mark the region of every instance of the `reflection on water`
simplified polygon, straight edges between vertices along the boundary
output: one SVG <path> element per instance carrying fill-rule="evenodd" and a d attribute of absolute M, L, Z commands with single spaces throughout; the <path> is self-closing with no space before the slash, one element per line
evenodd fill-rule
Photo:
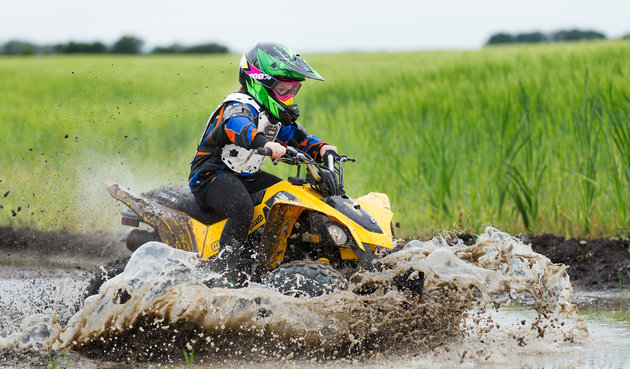
<path fill-rule="evenodd" d="M 585 353 L 582 354 L 578 366 L 582 368 L 630 368 L 630 322 L 611 319 L 607 311 L 601 311 L 597 312 L 590 312 L 585 316 L 590 332 L 590 338 L 584 348 Z"/>

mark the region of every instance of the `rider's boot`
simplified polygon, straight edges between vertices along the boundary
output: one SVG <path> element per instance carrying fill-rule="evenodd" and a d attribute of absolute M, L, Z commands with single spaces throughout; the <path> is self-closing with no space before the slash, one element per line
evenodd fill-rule
<path fill-rule="evenodd" d="M 218 254 L 208 261 L 207 268 L 211 271 L 221 274 L 221 276 L 218 281 L 212 281 L 213 287 L 224 286 L 222 287 L 237 288 L 245 287 L 249 282 L 250 275 L 249 264 L 245 262 L 241 256 L 238 247 L 230 245 L 221 246 L 221 250 Z"/>

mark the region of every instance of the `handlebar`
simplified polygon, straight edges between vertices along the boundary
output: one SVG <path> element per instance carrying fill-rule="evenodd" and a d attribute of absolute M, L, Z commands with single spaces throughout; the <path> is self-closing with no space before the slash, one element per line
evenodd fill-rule
<path fill-rule="evenodd" d="M 294 148 L 290 146 L 286 146 L 286 151 L 285 155 L 281 158 L 290 159 L 310 159 L 310 157 Z M 256 148 L 256 154 L 263 156 L 267 156 L 271 157 L 273 153 L 271 149 L 263 147 Z M 355 158 L 351 158 L 344 155 L 340 155 L 338 160 L 342 162 L 350 161 L 351 162 L 355 162 L 356 160 Z M 334 160 L 333 156 L 329 156 L 329 161 Z M 330 163 L 328 163 L 330 168 Z"/>
<path fill-rule="evenodd" d="M 298 178 L 300 175 L 300 166 L 305 165 L 312 181 L 306 177 L 308 182 L 320 193 L 325 196 L 340 195 L 344 194 L 344 177 L 342 163 L 349 161 L 354 162 L 357 160 L 343 155 L 327 155 L 325 158 L 328 163 L 318 163 L 307 154 L 287 145 L 285 155 L 272 161 L 275 166 L 280 162 L 298 166 Z M 273 152 L 270 148 L 256 148 L 256 153 L 263 156 L 272 156 Z"/>
<path fill-rule="evenodd" d="M 290 157 L 290 158 L 298 156 L 301 153 L 292 147 L 288 146 L 287 145 L 286 150 L 285 157 Z M 273 153 L 271 149 L 263 147 L 260 147 L 256 149 L 257 154 L 261 155 L 262 156 L 267 156 L 271 157 Z"/>

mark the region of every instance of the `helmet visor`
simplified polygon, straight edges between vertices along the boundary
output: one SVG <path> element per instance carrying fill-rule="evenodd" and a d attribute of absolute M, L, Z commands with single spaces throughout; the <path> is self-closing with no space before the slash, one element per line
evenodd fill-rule
<path fill-rule="evenodd" d="M 277 82 L 273 88 L 274 93 L 276 98 L 285 103 L 291 100 L 298 92 L 302 84 L 299 82 L 295 81 L 277 80 Z"/>

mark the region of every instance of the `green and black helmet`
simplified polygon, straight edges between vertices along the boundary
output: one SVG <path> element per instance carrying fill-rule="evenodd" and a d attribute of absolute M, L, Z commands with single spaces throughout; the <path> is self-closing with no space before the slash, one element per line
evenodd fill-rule
<path fill-rule="evenodd" d="M 293 103 L 293 98 L 297 93 L 303 81 L 307 78 L 319 80 L 324 80 L 302 57 L 289 47 L 276 43 L 260 43 L 245 53 L 241 60 L 239 71 L 239 82 L 258 103 L 267 108 L 272 115 L 279 119 L 282 124 L 289 125 L 299 117 L 299 106 Z"/>

